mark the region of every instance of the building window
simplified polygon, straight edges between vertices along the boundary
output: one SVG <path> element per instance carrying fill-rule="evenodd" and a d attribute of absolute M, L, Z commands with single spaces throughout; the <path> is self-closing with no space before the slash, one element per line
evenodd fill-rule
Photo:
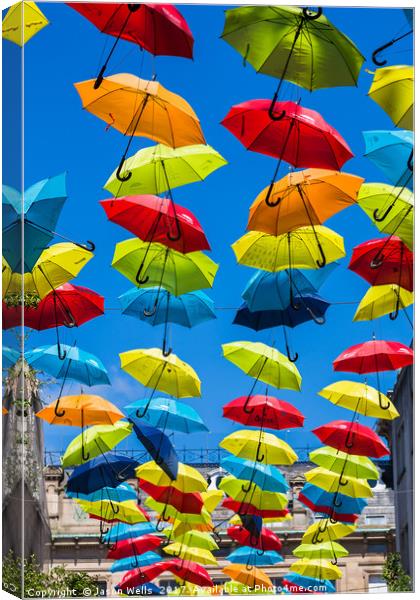
<path fill-rule="evenodd" d="M 387 520 L 385 515 L 366 515 L 365 517 L 365 521 L 366 525 L 382 525 L 386 524 Z"/>
<path fill-rule="evenodd" d="M 386 593 L 388 590 L 387 585 L 382 575 L 378 574 L 370 574 L 368 582 L 368 593 Z"/>

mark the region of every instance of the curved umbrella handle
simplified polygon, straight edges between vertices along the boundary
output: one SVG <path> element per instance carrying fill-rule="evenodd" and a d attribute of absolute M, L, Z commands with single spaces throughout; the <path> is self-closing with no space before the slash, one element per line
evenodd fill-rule
<path fill-rule="evenodd" d="M 124 182 L 128 181 L 131 177 L 132 176 L 132 172 L 131 171 L 127 171 L 123 176 L 122 171 L 124 164 L 125 160 L 125 156 L 124 155 L 121 159 L 120 163 L 116 172 L 116 177 L 120 182 Z"/>
<path fill-rule="evenodd" d="M 338 560 L 336 556 L 334 554 L 334 558 L 332 559 L 330 559 L 331 564 L 335 566 L 338 564 Z"/>
<path fill-rule="evenodd" d="M 140 419 L 144 418 L 144 417 L 146 414 L 150 405 L 150 398 L 146 405 L 141 414 L 139 411 L 139 409 L 136 410 L 136 417 Z"/>
<path fill-rule="evenodd" d="M 321 260 L 317 259 L 316 262 L 319 268 L 323 268 L 326 264 L 326 257 L 322 246 L 319 242 L 318 245 L 319 251 L 321 255 Z"/>
<path fill-rule="evenodd" d="M 378 390 L 379 405 L 382 410 L 387 410 L 390 408 L 391 404 L 389 398 L 386 405 L 382 404 L 382 396 Z"/>
<path fill-rule="evenodd" d="M 170 356 L 173 351 L 173 350 L 171 347 L 167 348 L 166 345 L 166 341 L 165 339 L 163 345 L 162 350 L 162 354 L 165 358 L 166 357 Z"/>
<path fill-rule="evenodd" d="M 242 483 L 242 488 L 241 486 L 242 491 L 246 494 L 249 493 L 252 488 L 253 484 L 253 482 L 251 481 L 249 481 L 249 485 L 245 487 Z"/>
<path fill-rule="evenodd" d="M 333 506 L 337 508 L 341 507 L 343 502 L 341 501 L 343 500 L 337 501 L 337 495 L 336 493 L 333 501 Z"/>
<path fill-rule="evenodd" d="M 295 356 L 291 356 L 290 349 L 287 343 L 286 346 L 286 350 L 287 356 L 290 362 L 294 363 L 298 360 L 299 356 L 298 352 L 293 355 Z"/>
<path fill-rule="evenodd" d="M 146 309 L 143 310 L 143 315 L 146 317 L 151 317 L 156 314 L 157 309 L 157 305 L 155 304 L 152 309 L 151 311 L 150 311 Z"/>
<path fill-rule="evenodd" d="M 283 119 L 286 114 L 286 111 L 284 110 L 279 114 L 276 115 L 275 111 L 275 107 L 278 97 L 278 90 L 277 90 L 274 95 L 271 102 L 268 113 L 271 120 L 275 121 L 279 121 Z"/>
<path fill-rule="evenodd" d="M 329 517 L 331 524 L 335 524 L 339 521 L 330 516 L 330 519 Z"/>
<path fill-rule="evenodd" d="M 322 7 L 318 7 L 317 11 L 315 13 L 311 13 L 307 7 L 302 8 L 302 13 L 305 19 L 310 20 L 315 20 L 319 18 L 322 15 L 323 11 Z"/>
<path fill-rule="evenodd" d="M 399 314 L 400 306 L 400 297 L 399 292 L 398 295 L 395 310 L 391 313 L 389 314 L 389 318 L 394 321 L 395 320 L 396 320 Z"/>
<path fill-rule="evenodd" d="M 54 414 L 58 417 L 62 417 L 64 416 L 66 411 L 64 410 L 58 411 L 58 408 L 61 397 L 59 397 L 54 407 Z"/>
<path fill-rule="evenodd" d="M 259 556 L 263 556 L 265 551 L 263 550 L 265 549 L 260 549 L 262 550 L 257 550 L 256 554 Z"/>
<path fill-rule="evenodd" d="M 393 207 L 393 203 L 391 203 L 382 216 L 379 216 L 380 212 L 380 210 L 379 209 L 375 209 L 373 213 L 373 217 L 375 222 L 383 222 L 389 214 Z"/>
<path fill-rule="evenodd" d="M 376 49 L 372 54 L 372 62 L 377 66 L 381 67 L 387 64 L 387 60 L 378 60 L 377 55 L 389 47 L 392 46 L 393 42 L 384 45 Z"/>
<path fill-rule="evenodd" d="M 82 442 L 81 451 L 82 460 L 85 462 L 89 461 L 90 457 L 90 453 L 88 451 L 85 455 L 85 448 L 83 443 Z"/>
<path fill-rule="evenodd" d="M 349 483 L 348 479 L 343 479 L 344 474 L 344 470 L 340 475 L 339 482 L 339 486 L 345 486 Z"/>
<path fill-rule="evenodd" d="M 160 526 L 162 523 L 163 519 L 161 518 L 159 518 L 156 524 L 156 531 L 160 533 L 164 531 L 165 527 L 166 526 L 160 527 Z"/>
<path fill-rule="evenodd" d="M 324 316 L 318 317 L 315 314 L 309 307 L 306 307 L 314 323 L 318 324 L 316 325 L 321 325 L 325 324 L 326 320 Z"/>
<path fill-rule="evenodd" d="M 292 309 L 296 311 L 300 310 L 301 306 L 301 304 L 295 304 L 295 298 L 294 298 L 292 285 L 290 285 L 289 288 L 289 302 Z"/>
<path fill-rule="evenodd" d="M 109 527 L 105 528 L 104 525 L 104 523 L 101 519 L 100 521 L 100 535 L 101 537 L 105 534 L 109 532 Z"/>
<path fill-rule="evenodd" d="M 354 442 L 352 438 L 353 433 L 350 429 L 349 432 L 347 434 L 345 442 L 345 447 L 349 449 L 350 449 L 354 446 Z"/>
<path fill-rule="evenodd" d="M 321 539 L 319 536 L 319 530 L 317 530 L 314 534 L 312 538 L 311 543 L 315 545 L 316 544 L 321 543 L 322 540 Z"/>
<path fill-rule="evenodd" d="M 372 260 L 369 265 L 371 269 L 376 269 L 383 265 L 384 255 L 379 252 Z"/>
<path fill-rule="evenodd" d="M 168 231 L 166 235 L 169 240 L 173 241 L 177 241 L 181 239 L 182 235 L 182 231 L 177 216 L 175 216 L 176 231 L 175 235 L 172 235 L 171 231 Z"/>
<path fill-rule="evenodd" d="M 139 285 L 143 285 L 149 281 L 149 276 L 143 277 L 142 279 L 141 274 L 144 266 L 144 262 L 142 262 L 137 272 L 136 277 L 136 281 Z"/>
<path fill-rule="evenodd" d="M 272 207 L 276 207 L 281 201 L 281 197 L 279 197 L 273 202 L 270 201 L 270 197 L 274 186 L 274 181 L 272 181 L 268 189 L 267 194 L 265 198 L 265 202 L 267 206 Z"/>
<path fill-rule="evenodd" d="M 260 463 L 264 461 L 265 457 L 265 454 L 260 455 L 260 443 L 257 450 L 256 460 L 255 458 L 255 460 Z"/>
<path fill-rule="evenodd" d="M 249 403 L 251 399 L 251 395 L 248 395 L 246 400 L 242 408 L 243 412 L 247 414 L 251 414 L 254 410 L 255 409 L 254 407 L 248 408 Z"/>
<path fill-rule="evenodd" d="M 109 499 L 112 511 L 114 515 L 118 514 L 120 510 L 120 507 L 114 503 L 111 499 Z"/>
<path fill-rule="evenodd" d="M 220 544 L 222 543 L 222 539 L 219 533 L 216 529 L 213 529 L 212 533 L 216 538 L 217 543 Z"/>
<path fill-rule="evenodd" d="M 246 569 L 247 571 L 251 571 L 253 570 L 253 566 L 254 565 L 250 564 L 250 560 L 248 559 L 246 564 L 245 567 L 246 565 Z"/>

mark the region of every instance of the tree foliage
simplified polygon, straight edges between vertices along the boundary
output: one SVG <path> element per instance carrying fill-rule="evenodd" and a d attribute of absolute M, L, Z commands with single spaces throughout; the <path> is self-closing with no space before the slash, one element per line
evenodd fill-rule
<path fill-rule="evenodd" d="M 401 562 L 401 558 L 399 553 L 391 553 L 387 555 L 383 570 L 383 576 L 387 584 L 389 592 L 407 592 L 412 591 L 412 581 L 410 576 L 405 571 Z"/>

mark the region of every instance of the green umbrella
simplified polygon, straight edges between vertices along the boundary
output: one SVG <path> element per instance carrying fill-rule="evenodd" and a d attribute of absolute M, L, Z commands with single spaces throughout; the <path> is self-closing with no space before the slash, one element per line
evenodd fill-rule
<path fill-rule="evenodd" d="M 226 160 L 215 150 L 210 145 L 198 145 L 186 146 L 174 149 L 161 144 L 157 144 L 139 151 L 124 162 L 123 171 L 129 171 L 133 174 L 127 182 L 121 182 L 116 178 L 117 170 L 115 170 L 106 183 L 104 188 L 114 195 L 159 194 L 179 186 L 203 180 L 215 170 L 227 164 Z"/>
<path fill-rule="evenodd" d="M 328 541 L 316 544 L 301 544 L 293 551 L 293 555 L 299 558 L 324 559 L 334 559 L 335 562 L 337 558 L 346 557 L 350 553 L 340 544 L 333 541 Z M 336 565 L 336 562 L 332 563 Z"/>
<path fill-rule="evenodd" d="M 351 455 L 328 446 L 324 446 L 310 452 L 309 457 L 310 461 L 328 470 L 341 475 L 343 480 L 347 476 L 364 479 L 375 480 L 379 479 L 379 473 L 374 463 L 368 457 L 356 455 Z"/>
<path fill-rule="evenodd" d="M 112 449 L 120 442 L 130 434 L 133 426 L 129 423 L 120 421 L 111 425 L 95 425 L 89 428 L 73 439 L 68 446 L 62 458 L 62 466 L 67 467 L 79 465 Z M 83 457 L 86 452 L 88 456 L 87 461 Z M 83 447 L 84 453 L 82 451 Z"/>
<path fill-rule="evenodd" d="M 224 29 L 221 37 L 232 46 L 259 72 L 278 78 L 280 81 L 269 113 L 272 117 L 274 108 L 283 79 L 292 82 L 310 91 L 321 88 L 356 85 L 361 67 L 365 59 L 351 40 L 337 29 L 322 13 L 322 7 L 315 14 L 306 8 L 282 6 L 259 6 L 248 6 L 227 10 Z"/>

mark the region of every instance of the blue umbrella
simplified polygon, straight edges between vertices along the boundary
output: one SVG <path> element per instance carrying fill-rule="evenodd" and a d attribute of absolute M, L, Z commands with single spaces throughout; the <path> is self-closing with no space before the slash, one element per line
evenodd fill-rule
<path fill-rule="evenodd" d="M 9 347 L 3 346 L 2 351 L 2 364 L 3 368 L 9 368 L 14 366 L 21 356 L 21 353 Z"/>
<path fill-rule="evenodd" d="M 33 185 L 22 194 L 18 191 L 8 186 L 3 186 L 2 195 L 3 229 L 3 254 L 13 271 L 31 271 L 42 252 L 53 238 L 55 234 L 54 230 L 64 204 L 67 198 L 66 185 L 66 173 L 57 176 L 45 179 Z M 22 267 L 22 218 L 23 220 L 23 232 L 25 243 L 24 263 Z"/>
<path fill-rule="evenodd" d="M 25 353 L 25 359 L 30 366 L 37 370 L 44 371 L 57 379 L 71 379 L 90 386 L 105 384 L 109 386 L 110 382 L 105 368 L 101 361 L 94 355 L 84 351 L 75 346 L 70 346 L 62 344 L 61 347 L 65 354 L 65 360 L 60 359 L 58 352 L 57 345 L 47 346 L 41 346 Z"/>
<path fill-rule="evenodd" d="M 263 520 L 261 516 L 255 515 L 239 514 L 243 527 L 250 533 L 251 537 L 251 544 L 255 538 L 256 544 L 261 533 L 263 525 Z"/>
<path fill-rule="evenodd" d="M 335 585 L 331 581 L 327 580 L 321 580 L 305 576 L 291 572 L 282 575 L 282 578 L 295 585 L 299 587 L 313 591 L 321 591 L 327 593 L 336 593 Z"/>
<path fill-rule="evenodd" d="M 371 160 L 386 176 L 395 186 L 413 189 L 413 156 L 414 132 L 407 130 L 394 130 L 388 131 L 377 130 L 363 132 L 365 144 L 365 156 Z"/>
<path fill-rule="evenodd" d="M 129 500 L 133 500 L 137 501 L 137 492 L 127 483 L 122 483 L 115 488 L 111 487 L 104 487 L 96 491 L 89 494 L 85 494 L 77 492 L 67 491 L 66 494 L 68 497 L 80 499 L 92 502 L 106 500 L 108 499 L 114 502 L 121 502 Z"/>
<path fill-rule="evenodd" d="M 168 437 L 164 432 L 152 426 L 144 424 L 132 416 L 128 420 L 133 423 L 134 432 L 139 440 L 149 453 L 158 466 L 166 473 L 171 480 L 176 480 L 178 472 L 178 458 L 175 450 Z"/>
<path fill-rule="evenodd" d="M 134 539 L 143 535 L 156 533 L 156 526 L 151 522 L 137 523 L 132 525 L 126 523 L 118 522 L 104 535 L 104 543 L 109 544 L 128 539 Z"/>
<path fill-rule="evenodd" d="M 225 558 L 233 564 L 245 564 L 248 566 L 269 566 L 284 562 L 284 558 L 276 551 L 267 551 L 263 552 L 255 548 L 245 546 L 236 549 Z"/>
<path fill-rule="evenodd" d="M 109 570 L 112 572 L 127 571 L 136 568 L 145 567 L 145 566 L 153 564 L 162 560 L 162 557 L 158 554 L 152 551 L 148 551 L 143 554 L 139 555 L 135 555 L 114 561 Z"/>
<path fill-rule="evenodd" d="M 321 269 L 311 270 L 305 270 L 293 269 L 272 273 L 264 271 L 259 271 L 251 278 L 241 296 L 245 301 L 250 311 L 271 310 L 275 310 L 286 309 L 290 304 L 291 296 L 308 293 L 316 293 L 324 283 L 331 273 L 339 264 L 334 262 Z"/>
<path fill-rule="evenodd" d="M 107 487 L 116 488 L 121 482 L 130 478 L 135 478 L 135 469 L 139 466 L 138 462 L 125 456 L 107 452 L 75 468 L 68 480 L 66 488 L 68 492 L 77 492 L 85 494 L 89 494 Z"/>
<path fill-rule="evenodd" d="M 135 402 L 124 407 L 125 412 L 130 417 L 132 416 L 145 415 L 140 418 L 155 427 L 186 433 L 190 433 L 202 431 L 208 431 L 208 429 L 197 412 L 191 407 L 181 402 L 176 401 L 171 398 L 162 398 L 142 399 Z M 147 406 L 147 410 L 144 414 L 144 412 Z"/>
<path fill-rule="evenodd" d="M 300 493 L 299 498 L 302 502 L 302 497 L 306 498 L 313 505 L 321 507 L 331 507 L 332 511 L 336 511 L 338 516 L 339 513 L 346 514 L 358 514 L 362 512 L 364 508 L 368 503 L 366 499 L 358 498 L 353 498 L 337 492 L 337 494 L 328 492 L 310 483 L 305 483 L 305 484 Z"/>
<path fill-rule="evenodd" d="M 282 473 L 277 469 L 271 465 L 267 465 L 254 461 L 242 459 L 234 456 L 228 456 L 221 460 L 221 467 L 239 479 L 244 479 L 254 483 L 261 489 L 266 491 L 284 493 L 288 491 L 289 486 Z"/>

